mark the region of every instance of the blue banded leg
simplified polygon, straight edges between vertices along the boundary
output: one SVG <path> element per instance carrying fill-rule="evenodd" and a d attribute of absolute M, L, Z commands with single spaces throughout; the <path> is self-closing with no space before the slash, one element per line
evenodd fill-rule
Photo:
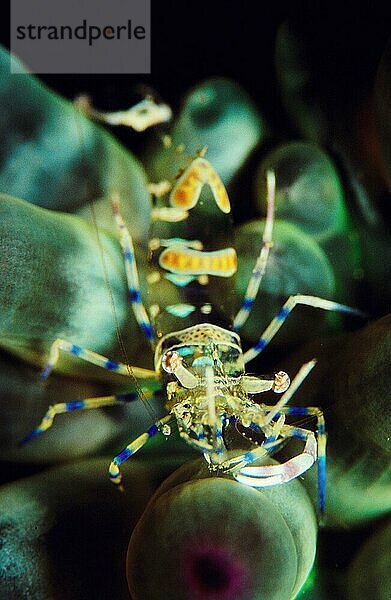
<path fill-rule="evenodd" d="M 256 449 L 246 454 L 243 461 L 237 465 L 233 474 L 234 478 L 241 483 L 254 487 L 267 487 L 287 482 L 299 476 L 310 468 L 316 460 L 317 456 L 317 444 L 315 436 L 312 431 L 287 425 L 281 429 L 281 441 L 291 438 L 299 438 L 305 442 L 305 446 L 302 453 L 280 464 L 256 466 L 249 466 L 256 460 L 262 456 L 261 451 L 262 447 Z"/>
<path fill-rule="evenodd" d="M 223 429 L 224 417 L 218 416 L 216 420 L 216 423 L 213 429 L 213 444 L 214 450 L 211 455 L 212 463 L 216 463 L 218 465 L 222 464 L 226 458 L 226 450 L 223 438 Z"/>
<path fill-rule="evenodd" d="M 264 435 L 264 431 L 263 430 L 257 423 L 253 422 L 252 422 L 248 425 L 244 425 L 239 421 L 241 420 L 237 420 L 235 424 L 239 423 L 243 427 L 245 431 L 241 431 L 237 430 L 244 438 L 258 446 L 260 442 L 258 442 L 251 437 L 252 433 L 253 432 L 258 435 Z M 273 440 L 268 440 L 271 441 Z"/>
<path fill-rule="evenodd" d="M 223 428 L 226 422 L 226 418 L 225 415 L 221 417 L 217 417 L 216 422 L 212 429 L 212 444 L 203 445 L 198 445 L 198 450 L 202 451 L 207 462 L 213 470 L 218 470 L 222 467 L 226 470 L 226 459 L 227 461 L 226 449 L 223 437 Z M 198 440 L 202 440 L 207 439 L 203 431 L 198 434 Z M 190 442 L 195 441 L 190 438 Z M 190 443 L 187 439 L 187 443 Z M 197 447 L 192 444 L 193 447 Z M 200 426 L 201 430 L 202 426 Z"/>
<path fill-rule="evenodd" d="M 145 334 L 148 340 L 152 342 L 156 338 L 145 308 L 142 302 L 140 288 L 139 280 L 135 256 L 134 248 L 131 235 L 125 224 L 120 211 L 119 198 L 113 197 L 112 202 L 114 218 L 119 232 L 121 245 L 123 252 L 130 299 L 135 317 L 140 327 Z"/>
<path fill-rule="evenodd" d="M 170 429 L 167 424 L 172 419 L 172 415 L 170 414 L 155 422 L 155 424 L 150 427 L 148 431 L 140 435 L 120 452 L 112 461 L 109 468 L 109 475 L 112 482 L 117 485 L 120 485 L 122 476 L 121 475 L 119 467 L 145 445 L 148 440 L 154 436 L 160 431 L 165 434 L 169 435 Z M 166 425 L 167 431 L 165 431 L 165 427 Z"/>
<path fill-rule="evenodd" d="M 316 359 L 313 359 L 303 364 L 289 386 L 282 395 L 280 399 L 275 405 L 270 407 L 264 406 L 255 413 L 254 408 L 250 405 L 247 411 L 243 411 L 241 418 L 242 421 L 249 421 L 251 418 L 253 430 L 256 427 L 262 431 L 267 438 L 263 444 L 275 441 L 279 436 L 285 421 L 285 417 L 282 410 L 289 401 L 316 364 Z"/>
<path fill-rule="evenodd" d="M 133 378 L 134 377 L 145 381 L 149 380 L 150 383 L 155 385 L 151 387 L 156 387 L 157 379 L 157 374 L 152 370 L 129 366 L 122 363 L 118 363 L 92 351 L 86 349 L 67 341 L 61 339 L 57 339 L 52 344 L 49 355 L 49 359 L 42 372 L 41 378 L 45 380 L 47 378 L 59 359 L 59 352 L 60 350 L 73 355 L 85 361 L 113 372 Z"/>
<path fill-rule="evenodd" d="M 268 171 L 266 175 L 267 181 L 267 210 L 266 219 L 262 242 L 262 247 L 254 268 L 247 288 L 242 306 L 234 320 L 234 330 L 236 331 L 240 329 L 246 321 L 250 313 L 256 298 L 263 277 L 265 273 L 270 250 L 273 244 L 272 239 L 272 235 L 274 220 L 275 190 L 275 175 L 273 171 Z"/>
<path fill-rule="evenodd" d="M 292 437 L 291 432 L 293 428 L 285 423 L 286 405 L 316 364 L 316 360 L 314 359 L 302 365 L 292 382 L 289 388 L 285 391 L 280 399 L 274 406 L 268 407 L 264 407 L 260 413 L 253 415 L 253 429 L 256 425 L 264 432 L 267 437 L 260 447 L 245 454 L 241 457 L 235 458 L 235 471 L 241 476 L 243 468 L 275 449 L 287 438 Z M 273 485 L 282 482 L 280 481 L 279 464 L 275 469 L 274 466 L 260 467 L 260 473 L 267 473 L 272 469 L 267 483 L 261 485 Z M 300 460 L 304 464 L 306 460 L 306 456 Z M 314 436 L 315 446 L 316 453 L 316 441 Z M 304 454 L 309 454 L 305 449 Z M 288 472 L 291 467 L 287 466 Z M 277 417 L 277 422 L 273 421 Z M 311 431 L 307 433 L 313 435 Z M 304 428 L 302 431 L 307 432 Z M 253 470 L 254 473 L 258 471 Z"/>
<path fill-rule="evenodd" d="M 325 514 L 326 496 L 326 435 L 323 414 L 318 408 L 310 407 L 285 407 L 281 411 L 286 414 L 305 415 L 314 415 L 318 418 L 317 435 L 317 442 L 312 431 L 301 428 L 288 426 L 284 426 L 284 437 L 280 442 L 284 441 L 289 438 L 296 438 L 305 441 L 305 447 L 302 453 L 280 465 L 254 467 L 248 466 L 241 466 L 238 473 L 233 476 L 240 482 L 255 487 L 263 487 L 283 483 L 297 477 L 310 468 L 318 456 L 318 510 L 321 522 Z"/>
<path fill-rule="evenodd" d="M 248 460 L 252 462 L 262 457 L 266 456 L 277 449 L 285 440 L 283 439 L 277 439 L 283 424 L 283 418 L 280 422 L 281 424 L 281 428 L 278 423 L 278 433 L 269 437 L 256 449 L 250 452 L 243 453 L 237 456 L 224 461 L 224 470 L 228 470 L 237 469 L 239 464 L 243 462 L 244 466 L 248 464 Z M 256 433 L 263 433 L 262 427 L 253 422 L 252 421 L 247 429 L 250 429 Z M 241 421 L 236 417 L 231 417 L 224 422 L 228 421 L 232 424 L 236 424 Z M 248 439 L 253 442 L 246 434 L 242 434 Z"/>
<path fill-rule="evenodd" d="M 256 448 L 250 451 L 241 454 L 237 456 L 233 457 L 226 461 L 225 466 L 226 470 L 231 471 L 233 475 L 243 467 L 244 467 L 259 459 L 267 456 L 281 445 L 284 440 L 280 439 L 275 441 L 269 442 L 265 441 Z"/>
<path fill-rule="evenodd" d="M 48 408 L 47 412 L 38 426 L 19 443 L 20 446 L 28 442 L 37 437 L 51 427 L 55 418 L 57 415 L 80 410 L 107 407 L 121 404 L 131 402 L 139 398 L 138 394 L 134 393 L 130 393 L 128 394 L 121 394 L 103 397 L 97 397 L 61 403 L 56 404 Z M 148 396 L 153 396 L 150 392 Z"/>
<path fill-rule="evenodd" d="M 319 514 L 321 518 L 324 516 L 326 503 L 326 450 L 327 436 L 324 416 L 321 410 L 317 407 L 304 407 L 287 406 L 281 409 L 280 411 L 287 415 L 304 416 L 314 416 L 317 420 L 317 439 L 318 459 L 317 463 L 318 473 L 318 506 Z"/>
<path fill-rule="evenodd" d="M 345 305 L 313 296 L 301 295 L 294 295 L 289 297 L 279 312 L 265 330 L 255 346 L 244 353 L 244 362 L 247 363 L 255 358 L 269 343 L 276 334 L 296 305 L 301 304 L 330 311 L 334 311 L 353 314 L 359 316 L 366 316 L 363 312 Z"/>
<path fill-rule="evenodd" d="M 317 362 L 313 359 L 302 366 L 293 380 L 291 385 L 276 404 L 270 407 L 264 407 L 265 415 L 258 423 L 251 423 L 252 427 L 256 426 L 265 432 L 268 436 L 264 443 L 265 446 L 276 440 L 278 442 L 278 437 L 285 431 L 292 432 L 286 437 L 298 437 L 304 441 L 311 432 L 305 429 L 284 425 L 285 415 L 308 416 L 314 416 L 317 420 L 317 443 L 318 465 L 318 505 L 320 517 L 324 516 L 325 506 L 326 471 L 326 443 L 327 439 L 323 412 L 318 407 L 299 407 L 285 406 Z M 306 470 L 312 465 L 311 461 L 313 440 L 311 439 L 301 455 L 288 463 L 288 470 L 297 468 Z M 287 476 L 285 472 L 280 474 L 274 470 L 275 480 L 271 479 L 266 485 L 274 485 L 273 481 L 280 483 L 278 478 Z M 253 474 L 257 469 L 258 473 L 266 472 L 263 467 L 253 469 Z M 250 455 L 245 458 L 252 458 L 251 463 L 255 458 Z M 240 471 L 243 465 L 237 465 Z M 315 449 L 315 460 L 316 458 L 316 447 Z M 272 421 L 277 418 L 277 422 Z M 305 467 L 308 462 L 309 466 Z"/>
<path fill-rule="evenodd" d="M 282 395 L 279 401 L 272 407 L 267 407 L 267 413 L 263 421 L 264 422 L 259 424 L 264 428 L 272 423 L 273 419 L 280 413 L 282 408 L 285 407 L 299 387 L 309 374 L 316 364 L 316 359 L 313 359 L 303 364 L 295 376 L 287 390 Z"/>

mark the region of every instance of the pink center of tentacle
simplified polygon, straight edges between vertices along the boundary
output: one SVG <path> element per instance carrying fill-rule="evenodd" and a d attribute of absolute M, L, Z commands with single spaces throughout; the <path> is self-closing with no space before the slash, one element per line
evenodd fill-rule
<path fill-rule="evenodd" d="M 184 561 L 184 583 L 189 588 L 190 596 L 207 600 L 235 600 L 241 597 L 247 585 L 247 574 L 246 570 L 239 560 L 235 557 L 224 547 L 206 546 L 194 550 L 190 550 L 186 555 Z"/>

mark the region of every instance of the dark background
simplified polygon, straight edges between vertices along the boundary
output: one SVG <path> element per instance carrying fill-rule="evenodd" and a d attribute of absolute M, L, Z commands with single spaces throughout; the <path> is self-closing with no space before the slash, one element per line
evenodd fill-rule
<path fill-rule="evenodd" d="M 346 2 L 306 0 L 275 0 L 271 2 L 227 0 L 181 4 L 172 0 L 151 0 L 152 10 L 151 34 L 152 46 L 152 67 L 150 75 L 37 75 L 50 87 L 71 100 L 83 93 L 88 94 L 94 107 L 103 111 L 123 110 L 135 104 L 150 91 L 159 99 L 168 103 L 176 115 L 187 91 L 208 77 L 226 76 L 240 83 L 253 99 L 268 126 L 269 136 L 248 160 L 246 173 L 240 174 L 234 184 L 240 187 L 243 202 L 234 207 L 235 222 L 251 219 L 253 208 L 250 204 L 253 183 L 249 174 L 269 149 L 289 140 L 300 139 L 303 135 L 296 117 L 290 118 L 284 105 L 283 93 L 276 78 L 275 57 L 275 39 L 280 26 L 285 22 L 289 23 L 296 39 L 303 47 L 303 73 L 309 76 L 309 85 L 303 84 L 302 98 L 308 107 L 317 107 L 328 126 L 327 136 L 316 140 L 334 159 L 350 199 L 350 209 L 362 220 L 362 215 L 353 188 L 351 173 L 363 184 L 383 226 L 391 221 L 390 174 L 387 188 L 383 165 L 378 154 L 378 131 L 374 131 L 371 101 L 379 62 L 391 34 L 391 5 L 385 7 L 381 1 Z M 111 131 L 126 146 L 138 155 L 144 148 L 150 132 L 141 135 L 123 126 Z M 387 135 L 391 128 L 388 124 L 391 120 L 390 98 L 386 96 L 378 122 Z M 367 307 L 372 315 L 385 314 L 388 302 L 387 295 L 379 291 L 376 306 Z M 7 46 L 9 42 L 9 16 L 4 15 L 1 38 Z"/>
<path fill-rule="evenodd" d="M 385 8 L 382 2 L 314 2 L 299 0 L 291 2 L 280 0 L 269 2 L 239 2 L 235 0 L 219 0 L 195 3 L 181 3 L 171 0 L 152 0 L 152 75 L 38 75 L 48 85 L 70 99 L 83 92 L 91 93 L 95 107 L 110 110 L 130 106 L 142 82 L 157 90 L 163 99 L 176 108 L 185 90 L 206 77 L 215 75 L 231 77 L 241 83 L 257 102 L 267 118 L 277 130 L 281 128 L 281 113 L 274 72 L 274 42 L 278 26 L 286 19 L 293 21 L 309 43 L 308 58 L 317 76 L 321 93 L 335 100 L 336 105 L 353 97 L 356 101 L 371 88 L 376 66 L 391 29 L 391 7 Z M 0 41 L 9 46 L 9 18 L 4 7 Z"/>
<path fill-rule="evenodd" d="M 274 70 L 274 46 L 277 29 L 286 19 L 295 24 L 297 35 L 306 42 L 306 58 L 313 78 L 317 96 L 329 115 L 354 113 L 371 94 L 378 63 L 391 31 L 391 7 L 385 9 L 382 2 L 359 2 L 351 3 L 297 1 L 247 2 L 235 0 L 181 3 L 168 0 L 152 0 L 152 71 L 150 75 L 43 75 L 39 78 L 61 94 L 71 99 L 83 92 L 90 94 L 94 107 L 104 110 L 124 109 L 131 106 L 142 92 L 140 82 L 149 86 L 176 110 L 179 106 L 184 93 L 198 82 L 209 76 L 227 76 L 239 82 L 254 99 L 273 131 L 274 140 L 283 137 L 298 137 L 283 108 Z M 347 564 L 357 544 L 368 533 L 360 531 L 348 540 L 340 533 L 328 540 L 330 560 L 341 567 Z M 119 128 L 114 133 L 132 149 L 140 143 L 140 136 L 124 128 Z M 9 41 L 9 17 L 3 7 L 1 40 L 6 46 Z M 389 193 L 385 191 L 382 199 L 384 215 L 389 204 Z"/>

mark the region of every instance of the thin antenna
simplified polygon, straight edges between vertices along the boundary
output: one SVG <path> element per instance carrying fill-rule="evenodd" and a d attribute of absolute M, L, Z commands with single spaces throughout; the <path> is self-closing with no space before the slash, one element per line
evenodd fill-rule
<path fill-rule="evenodd" d="M 134 373 L 129 361 L 122 333 L 121 332 L 113 292 L 109 280 L 107 264 L 105 252 L 102 242 L 93 202 L 87 197 L 88 205 L 95 231 L 100 254 L 104 277 L 105 285 L 108 293 L 113 319 L 115 326 L 117 339 L 121 354 L 129 376 L 132 380 L 137 393 L 148 414 L 152 421 L 156 420 L 153 408 L 146 397 Z M 81 158 L 87 167 L 87 153 L 80 123 L 80 109 L 75 106 L 76 116 L 76 124 L 79 134 L 79 140 L 82 153 Z"/>

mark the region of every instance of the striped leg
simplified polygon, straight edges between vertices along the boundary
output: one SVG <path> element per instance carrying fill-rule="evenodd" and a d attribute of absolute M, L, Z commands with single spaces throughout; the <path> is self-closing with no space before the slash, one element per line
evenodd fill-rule
<path fill-rule="evenodd" d="M 132 456 L 145 445 L 147 441 L 161 431 L 165 434 L 169 435 L 170 429 L 165 430 L 164 426 L 168 427 L 167 424 L 172 419 L 172 415 L 170 414 L 160 419 L 146 432 L 137 437 L 134 441 L 124 448 L 112 461 L 109 468 L 109 475 L 111 480 L 114 484 L 119 485 L 122 477 L 119 468 L 126 460 Z"/>
<path fill-rule="evenodd" d="M 130 393 L 101 397 L 97 397 L 55 404 L 55 405 L 49 407 L 47 412 L 38 426 L 19 443 L 19 447 L 35 438 L 51 427 L 56 416 L 60 414 L 71 412 L 79 410 L 107 407 L 121 404 L 131 402 L 139 398 L 138 394 L 134 393 Z M 153 394 L 147 392 L 149 398 Z"/>
<path fill-rule="evenodd" d="M 247 363 L 255 358 L 269 343 L 276 334 L 296 305 L 300 304 L 331 311 L 334 311 L 353 314 L 360 316 L 366 316 L 363 312 L 345 305 L 313 296 L 301 295 L 294 295 L 289 297 L 279 312 L 265 330 L 255 346 L 244 353 L 244 362 Z"/>
<path fill-rule="evenodd" d="M 261 487 L 285 482 L 301 474 L 311 467 L 317 456 L 318 480 L 318 509 L 321 521 L 324 517 L 326 502 L 326 449 L 327 435 L 325 429 L 325 423 L 322 411 L 316 407 L 301 407 L 287 406 L 281 408 L 281 412 L 285 415 L 308 416 L 315 416 L 317 419 L 317 443 L 311 431 L 301 428 L 289 426 L 284 426 L 284 431 L 288 431 L 288 435 L 284 434 L 284 439 L 278 441 L 281 443 L 288 437 L 294 437 L 305 441 L 306 445 L 302 454 L 288 461 L 282 465 L 267 466 L 255 467 L 240 467 L 239 477 L 244 476 L 252 478 L 265 477 L 270 478 L 263 482 L 259 479 L 258 484 L 252 483 L 248 479 L 246 484 L 256 487 Z M 246 458 L 251 459 L 247 464 L 256 460 L 250 455 Z M 245 482 L 234 475 L 238 481 Z M 312 456 L 315 459 L 311 462 Z"/>
<path fill-rule="evenodd" d="M 154 332 L 151 326 L 149 318 L 142 302 L 137 267 L 135 259 L 135 253 L 131 235 L 125 224 L 120 212 L 119 197 L 113 197 L 112 202 L 114 216 L 120 237 L 120 241 L 123 252 L 130 299 L 135 317 L 140 327 L 145 334 L 148 340 L 152 342 L 155 338 Z"/>
<path fill-rule="evenodd" d="M 268 410 L 267 414 L 262 423 L 259 423 L 263 428 L 268 425 L 270 425 L 272 421 L 282 410 L 281 410 L 290 400 L 296 391 L 305 379 L 309 374 L 316 364 L 316 359 L 312 359 L 306 363 L 304 363 L 292 381 L 290 386 L 283 394 L 278 402 L 272 407 Z"/>
<path fill-rule="evenodd" d="M 287 406 L 280 410 L 285 414 L 300 416 L 314 416 L 317 420 L 317 441 L 318 459 L 317 463 L 318 473 L 318 506 L 319 514 L 321 518 L 324 516 L 326 503 L 326 451 L 327 435 L 325 425 L 325 420 L 322 411 L 317 407 L 303 407 Z"/>
<path fill-rule="evenodd" d="M 204 447 L 201 445 L 197 448 L 202 451 L 207 462 L 212 470 L 226 469 L 226 449 L 223 437 L 223 428 L 226 422 L 226 416 L 221 417 L 217 417 L 212 430 L 212 444 L 203 442 Z M 202 430 L 202 432 L 198 434 L 198 440 L 205 440 L 206 437 Z M 190 437 L 190 442 L 193 441 Z"/>
<path fill-rule="evenodd" d="M 263 443 L 253 450 L 246 452 L 235 457 L 231 458 L 224 464 L 224 468 L 228 471 L 230 471 L 234 474 L 238 471 L 243 467 L 254 462 L 259 459 L 268 456 L 272 452 L 278 448 L 285 440 L 283 439 L 278 439 L 280 440 L 266 441 L 266 439 Z M 257 432 L 259 430 L 255 427 L 251 426 L 250 428 Z"/>
<path fill-rule="evenodd" d="M 233 474 L 236 480 L 247 485 L 254 487 L 266 487 L 287 482 L 299 476 L 311 467 L 314 463 L 317 457 L 317 444 L 315 436 L 312 431 L 285 425 L 281 432 L 282 439 L 293 438 L 298 438 L 306 442 L 303 452 L 281 464 L 257 466 L 248 466 L 262 456 L 261 447 L 245 455 L 245 460 L 237 466 Z"/>
<path fill-rule="evenodd" d="M 59 359 L 59 352 L 60 350 L 73 355 L 85 361 L 110 371 L 133 378 L 138 378 L 145 381 L 147 380 L 151 387 L 158 387 L 157 375 L 154 371 L 137 367 L 133 367 L 120 363 L 115 362 L 101 355 L 67 341 L 60 339 L 56 339 L 53 343 L 50 350 L 49 359 L 42 372 L 41 378 L 46 380 Z"/>
<path fill-rule="evenodd" d="M 257 448 L 231 460 L 229 464 L 235 466 L 235 470 L 239 470 L 248 464 L 264 456 L 269 452 L 275 449 L 283 440 L 277 438 L 284 437 L 282 433 L 286 428 L 284 424 L 284 416 L 280 414 L 295 392 L 316 364 L 316 360 L 314 359 L 302 365 L 298 372 L 292 381 L 290 386 L 283 394 L 278 402 L 272 407 L 264 407 L 263 410 L 256 414 L 252 414 L 252 422 L 250 427 L 255 430 L 259 428 L 263 431 L 266 436 L 266 440 Z M 245 411 L 241 418 L 248 416 Z M 278 418 L 277 422 L 272 421 L 276 417 Z"/>
<path fill-rule="evenodd" d="M 213 432 L 213 442 L 214 450 L 211 455 L 212 463 L 216 463 L 217 465 L 221 465 L 224 461 L 226 457 L 226 449 L 223 438 L 223 425 L 225 418 L 217 417 Z"/>
<path fill-rule="evenodd" d="M 237 331 L 243 326 L 249 315 L 255 300 L 263 277 L 265 273 L 270 250 L 273 244 L 272 239 L 272 235 L 274 219 L 275 189 L 275 175 L 273 171 L 268 171 L 266 176 L 267 178 L 267 211 L 265 227 L 262 242 L 262 247 L 254 268 L 247 288 L 242 307 L 237 314 L 234 321 L 234 330 Z"/>

